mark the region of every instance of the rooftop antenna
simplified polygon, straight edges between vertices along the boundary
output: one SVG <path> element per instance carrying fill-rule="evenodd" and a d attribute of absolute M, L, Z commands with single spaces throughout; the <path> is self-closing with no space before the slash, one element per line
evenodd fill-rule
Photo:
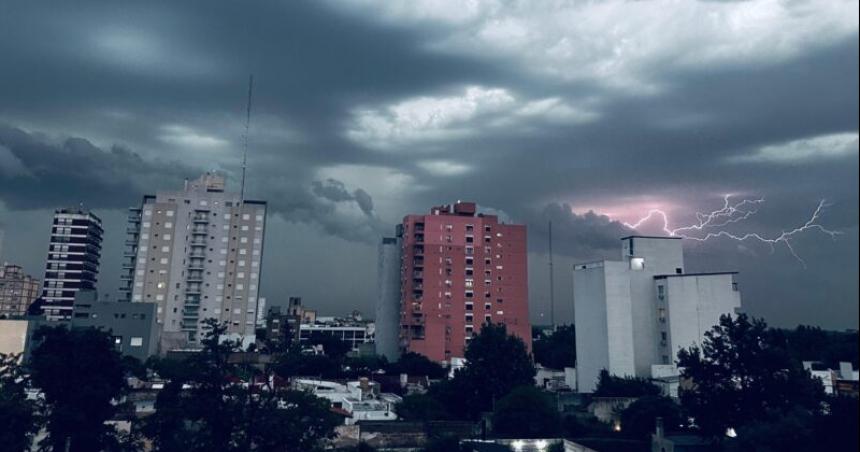
<path fill-rule="evenodd" d="M 253 73 L 249 77 L 247 101 L 246 120 L 243 141 L 242 172 L 241 177 L 240 200 L 244 204 L 247 161 L 248 143 L 251 114 L 253 83 Z"/>
<path fill-rule="evenodd" d="M 548 223 L 548 237 L 549 259 L 549 273 L 550 295 L 550 320 L 551 326 L 553 330 L 555 329 L 554 314 L 554 279 L 553 260 L 552 237 L 552 223 L 550 220 Z"/>

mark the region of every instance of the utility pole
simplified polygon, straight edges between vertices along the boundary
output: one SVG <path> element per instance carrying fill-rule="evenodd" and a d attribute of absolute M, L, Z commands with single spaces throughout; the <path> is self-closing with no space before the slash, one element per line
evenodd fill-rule
<path fill-rule="evenodd" d="M 245 128 L 243 139 L 243 150 L 241 176 L 240 200 L 243 204 L 245 197 L 245 192 L 246 174 L 247 162 L 248 144 L 252 102 L 253 80 L 254 82 L 253 74 L 250 74 L 249 81 L 247 99 L 246 119 Z"/>
<path fill-rule="evenodd" d="M 548 238 L 549 260 L 549 277 L 550 305 L 550 321 L 553 331 L 555 330 L 554 311 L 554 274 L 553 259 L 552 236 L 552 223 L 553 222 L 549 221 L 548 226 Z"/>

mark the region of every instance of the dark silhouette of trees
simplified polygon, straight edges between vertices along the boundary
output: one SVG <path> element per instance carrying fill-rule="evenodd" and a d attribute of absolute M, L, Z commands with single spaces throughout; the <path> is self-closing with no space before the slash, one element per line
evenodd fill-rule
<path fill-rule="evenodd" d="M 686 424 L 683 418 L 680 406 L 674 401 L 668 397 L 655 395 L 646 395 L 633 402 L 622 411 L 620 416 L 622 431 L 625 435 L 633 438 L 647 440 L 654 431 L 657 417 L 662 418 L 667 431 L 678 430 L 681 424 Z"/>
<path fill-rule="evenodd" d="M 40 425 L 36 403 L 27 399 L 26 389 L 28 384 L 28 380 L 19 363 L 20 355 L 10 355 L 0 354 L 0 445 L 6 450 L 13 452 L 20 452 L 29 451 L 32 440 Z"/>
<path fill-rule="evenodd" d="M 515 388 L 497 402 L 492 418 L 493 432 L 496 436 L 506 438 L 547 438 L 556 437 L 561 429 L 561 419 L 556 406 L 552 398 L 539 389 L 533 386 L 522 386 Z"/>
<path fill-rule="evenodd" d="M 690 387 L 681 389 L 680 396 L 683 407 L 693 418 L 703 433 L 714 438 L 723 438 L 727 429 L 734 428 L 740 436 L 760 432 L 765 436 L 796 424 L 806 425 L 809 419 L 820 411 L 824 397 L 823 389 L 819 381 L 813 379 L 807 371 L 782 348 L 774 345 L 769 341 L 767 327 L 764 321 L 741 314 L 733 318 L 727 315 L 722 316 L 719 324 L 706 334 L 701 348 L 694 346 L 680 351 L 678 355 L 679 367 L 683 368 L 682 377 L 692 383 Z"/>
<path fill-rule="evenodd" d="M 496 401 L 511 391 L 515 387 L 534 384 L 535 369 L 524 342 L 520 338 L 508 334 L 505 326 L 500 324 L 484 324 L 479 334 L 473 337 L 465 351 L 466 366 L 456 371 L 453 379 L 441 382 L 431 387 L 430 394 L 442 402 L 454 417 L 465 419 L 476 419 L 481 412 L 492 411 Z"/>
<path fill-rule="evenodd" d="M 836 331 L 827 331 L 815 326 L 801 325 L 794 329 L 769 329 L 769 341 L 776 347 L 784 348 L 791 357 L 798 361 L 813 361 L 820 362 L 825 366 L 836 369 L 841 361 L 851 362 L 856 368 L 858 364 L 858 348 L 860 344 L 857 331 L 844 332 Z"/>
<path fill-rule="evenodd" d="M 313 451 L 321 447 L 321 441 L 332 436 L 339 419 L 329 410 L 328 402 L 309 393 L 293 390 L 275 384 L 274 366 L 247 363 L 233 358 L 241 350 L 238 342 L 219 340 L 227 328 L 213 320 L 207 322 L 208 331 L 203 341 L 204 349 L 180 365 L 160 366 L 171 380 L 159 394 L 156 403 L 156 412 L 147 421 L 144 431 L 153 441 L 155 449 L 161 451 L 284 451 Z"/>
<path fill-rule="evenodd" d="M 451 417 L 444 405 L 435 398 L 425 394 L 414 394 L 405 396 L 401 402 L 396 406 L 395 411 L 401 419 L 409 421 L 429 421 L 445 419 Z"/>
<path fill-rule="evenodd" d="M 117 413 L 117 406 L 113 403 L 120 398 L 126 388 L 122 360 L 119 353 L 115 350 L 108 333 L 93 329 L 69 329 L 61 327 L 42 327 L 34 334 L 34 341 L 39 344 L 32 353 L 29 368 L 33 385 L 42 391 L 44 398 L 48 436 L 44 442 L 46 448 L 55 451 L 86 452 L 108 448 L 115 443 L 115 430 L 104 423 Z"/>
<path fill-rule="evenodd" d="M 561 325 L 551 335 L 546 336 L 541 333 L 533 343 L 535 361 L 546 367 L 554 369 L 562 369 L 566 367 L 575 367 L 576 360 L 575 335 L 575 329 L 574 325 Z"/>
<path fill-rule="evenodd" d="M 436 379 L 443 378 L 446 374 L 446 369 L 437 363 L 420 354 L 412 352 L 408 352 L 401 355 L 397 361 L 388 365 L 386 371 L 391 374 L 404 374 L 426 376 L 431 379 Z"/>
<path fill-rule="evenodd" d="M 660 388 L 646 379 L 637 377 L 621 377 L 610 375 L 608 371 L 604 369 L 600 372 L 597 386 L 593 395 L 600 397 L 630 397 L 655 396 L 661 393 Z"/>

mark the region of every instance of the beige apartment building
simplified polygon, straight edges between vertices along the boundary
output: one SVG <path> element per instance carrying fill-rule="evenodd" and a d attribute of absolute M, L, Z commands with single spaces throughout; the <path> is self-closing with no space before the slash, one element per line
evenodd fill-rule
<path fill-rule="evenodd" d="M 17 265 L 5 263 L 0 269 L 0 318 L 9 318 L 25 315 L 29 306 L 40 295 L 40 281 L 25 273 L 21 267 Z"/>
<path fill-rule="evenodd" d="M 241 199 L 241 194 L 225 191 L 225 176 L 207 172 L 197 180 L 186 182 L 183 190 L 162 192 L 144 196 L 141 207 L 130 209 L 124 283 L 121 289 L 127 302 L 157 302 L 157 322 L 162 325 L 161 351 L 198 346 L 203 333 L 203 321 L 209 317 L 228 323 L 228 333 L 247 338 L 254 334 L 259 302 L 259 289 L 266 215 L 266 202 Z"/>

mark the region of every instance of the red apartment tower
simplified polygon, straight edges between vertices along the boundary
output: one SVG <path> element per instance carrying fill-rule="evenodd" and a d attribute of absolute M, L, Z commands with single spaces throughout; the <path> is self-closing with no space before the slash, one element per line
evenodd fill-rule
<path fill-rule="evenodd" d="M 465 347 L 473 335 L 478 333 L 483 324 L 489 322 L 506 324 L 508 332 L 521 338 L 531 350 L 531 335 L 528 310 L 526 226 L 500 223 L 495 215 L 476 214 L 476 204 L 471 202 L 459 202 L 453 205 L 434 207 L 429 215 L 407 215 L 403 221 L 400 337 L 402 350 L 419 353 L 435 361 L 447 361 L 454 357 L 463 357 Z"/>

